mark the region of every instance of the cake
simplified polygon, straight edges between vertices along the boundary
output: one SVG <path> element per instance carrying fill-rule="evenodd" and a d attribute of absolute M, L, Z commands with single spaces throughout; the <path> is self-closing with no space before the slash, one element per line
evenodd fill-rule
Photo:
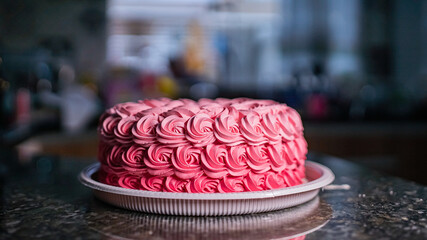
<path fill-rule="evenodd" d="M 166 98 L 143 100 L 118 104 L 106 110 L 101 117 L 98 131 L 100 139 L 98 158 L 100 165 L 98 173 L 98 181 L 107 184 L 132 189 L 167 192 L 210 193 L 219 193 L 261 191 L 293 186 L 303 183 L 305 176 L 304 162 L 306 158 L 307 144 L 303 136 L 303 128 L 300 116 L 292 107 L 270 100 L 257 100 L 245 98 L 229 99 L 203 99 L 196 101 L 185 99 L 173 100 Z"/>

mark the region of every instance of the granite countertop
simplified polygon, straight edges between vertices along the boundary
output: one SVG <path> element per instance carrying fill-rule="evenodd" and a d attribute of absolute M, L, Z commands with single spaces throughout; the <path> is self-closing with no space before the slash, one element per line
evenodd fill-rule
<path fill-rule="evenodd" d="M 297 207 L 268 213 L 225 217 L 186 217 L 157 215 L 134 212 L 113 207 L 94 198 L 92 192 L 78 182 L 77 175 L 86 166 L 92 163 L 94 159 L 84 160 L 75 158 L 40 156 L 32 158 L 28 161 L 22 162 L 16 153 L 10 150 L 1 152 L 0 171 L 1 202 L 0 219 L 0 239 L 25 239 L 30 238 L 53 239 L 213 239 L 315 239 L 427 239 L 427 187 L 398 178 L 382 174 L 341 159 L 320 155 L 310 154 L 310 159 L 325 165 L 332 169 L 336 176 L 333 185 L 324 190 L 313 200 Z"/>

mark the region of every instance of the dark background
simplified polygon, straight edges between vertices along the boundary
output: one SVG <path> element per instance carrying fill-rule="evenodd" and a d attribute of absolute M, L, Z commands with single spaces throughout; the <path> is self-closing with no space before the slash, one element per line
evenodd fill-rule
<path fill-rule="evenodd" d="M 248 0 L 244 1 L 148 0 L 141 1 L 131 0 L 39 0 L 0 0 L 0 146 L 16 148 L 24 161 L 28 156 L 41 152 L 82 157 L 96 157 L 96 133 L 97 119 L 104 109 L 119 102 L 164 96 L 172 98 L 235 97 L 267 98 L 286 103 L 301 113 L 310 150 L 338 156 L 367 165 L 379 170 L 427 184 L 425 149 L 427 145 L 427 18 L 427 1 L 383 0 L 374 1 L 362 0 Z"/>

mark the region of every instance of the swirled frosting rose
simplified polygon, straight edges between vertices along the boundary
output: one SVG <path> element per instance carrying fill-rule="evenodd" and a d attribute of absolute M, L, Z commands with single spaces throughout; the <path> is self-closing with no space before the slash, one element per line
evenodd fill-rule
<path fill-rule="evenodd" d="M 100 182 L 119 187 L 152 191 L 203 193 L 222 193 L 267 190 L 292 186 L 303 183 L 305 176 L 304 164 L 307 152 L 307 144 L 303 135 L 303 127 L 300 116 L 294 109 L 271 100 L 257 100 L 245 98 L 229 99 L 222 98 L 214 99 L 201 99 L 197 102 L 187 99 L 172 100 L 167 98 L 161 98 L 122 103 L 106 110 L 100 119 L 99 132 L 100 142 L 98 156 L 101 166 L 98 175 Z"/>
<path fill-rule="evenodd" d="M 131 172 L 145 172 L 146 170 L 146 166 L 144 162 L 145 150 L 145 148 L 140 145 L 135 144 L 129 147 L 126 152 L 123 153 L 122 156 L 123 167 L 126 171 Z"/>
<path fill-rule="evenodd" d="M 133 116 L 129 116 L 123 118 L 118 122 L 116 127 L 114 130 L 114 134 L 116 138 L 116 141 L 122 144 L 130 144 L 132 143 L 132 139 L 133 137 L 131 133 L 133 126 L 136 121 L 135 117 Z"/>
<path fill-rule="evenodd" d="M 157 125 L 156 132 L 157 137 L 159 142 L 163 144 L 176 147 L 177 146 L 186 144 L 185 123 L 185 119 L 175 115 L 172 115 L 165 118 Z"/>
<path fill-rule="evenodd" d="M 173 149 L 163 145 L 159 145 L 155 144 L 149 147 L 147 151 L 147 156 L 148 157 L 144 158 L 144 163 L 147 168 L 149 173 L 155 176 L 169 176 L 173 174 L 173 170 L 171 162 L 172 155 L 173 153 Z"/>
<path fill-rule="evenodd" d="M 201 113 L 203 114 L 198 114 L 194 116 L 187 120 L 186 127 L 186 136 L 187 140 L 191 142 L 195 147 L 202 147 L 212 143 L 215 141 L 213 130 L 213 126 L 214 122 L 209 115 Z"/>
<path fill-rule="evenodd" d="M 137 144 L 140 144 L 144 146 L 148 146 L 156 141 L 156 134 L 155 130 L 157 125 L 158 125 L 158 116 L 152 115 L 145 115 L 140 118 L 134 126 L 132 130 L 132 134 L 134 138 L 134 142 Z"/>
<path fill-rule="evenodd" d="M 215 119 L 215 123 L 214 125 L 215 131 L 214 133 L 217 140 L 222 143 L 228 146 L 232 146 L 244 143 L 244 139 L 240 131 L 240 127 L 239 123 L 240 121 L 239 114 L 235 108 L 231 108 L 228 112 L 228 114 L 222 114 Z"/>
<path fill-rule="evenodd" d="M 188 145 L 186 146 L 177 147 L 173 156 L 171 160 L 173 166 L 175 170 L 175 175 L 181 179 L 190 179 L 198 175 L 201 171 L 200 159 L 202 153 L 201 149 L 197 148 Z"/>

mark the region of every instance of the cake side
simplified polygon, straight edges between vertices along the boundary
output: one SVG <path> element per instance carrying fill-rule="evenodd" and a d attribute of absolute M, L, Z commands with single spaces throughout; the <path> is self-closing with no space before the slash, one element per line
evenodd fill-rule
<path fill-rule="evenodd" d="M 202 99 L 197 102 L 188 99 L 172 100 L 163 98 L 146 100 L 135 103 L 123 103 L 110 108 L 101 116 L 99 130 L 100 142 L 98 159 L 101 163 L 101 168 L 98 174 L 99 181 L 108 184 L 128 188 L 155 191 L 201 193 L 212 192 L 230 192 L 259 191 L 287 187 L 301 184 L 305 176 L 304 162 L 306 158 L 307 144 L 303 136 L 303 126 L 299 115 L 294 109 L 270 100 L 254 100 L 245 98 L 233 99 Z"/>

